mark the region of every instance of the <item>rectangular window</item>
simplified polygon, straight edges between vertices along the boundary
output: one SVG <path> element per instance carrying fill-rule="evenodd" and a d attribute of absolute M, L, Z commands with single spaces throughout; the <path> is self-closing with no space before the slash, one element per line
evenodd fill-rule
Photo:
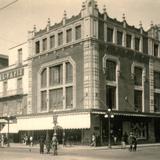
<path fill-rule="evenodd" d="M 66 64 L 66 83 L 71 83 L 73 80 L 73 71 L 72 66 L 69 62 L 67 63 Z"/>
<path fill-rule="evenodd" d="M 50 110 L 59 109 L 63 109 L 63 97 L 62 99 L 63 95 L 63 89 L 59 88 L 61 89 L 57 89 L 51 90 L 49 92 L 49 108 Z"/>
<path fill-rule="evenodd" d="M 158 57 L 158 44 L 154 44 L 154 56 Z"/>
<path fill-rule="evenodd" d="M 148 54 L 148 38 L 144 37 L 143 38 L 143 53 Z"/>
<path fill-rule="evenodd" d="M 116 81 L 116 63 L 113 61 L 111 61 L 107 60 L 106 63 L 106 80 L 111 81 Z"/>
<path fill-rule="evenodd" d="M 45 68 L 41 73 L 41 88 L 45 88 L 47 85 L 47 69 Z"/>
<path fill-rule="evenodd" d="M 17 113 L 18 115 L 22 114 L 22 102 L 23 101 L 19 100 L 17 102 Z"/>
<path fill-rule="evenodd" d="M 137 38 L 136 36 L 135 41 L 135 50 L 138 51 L 139 51 L 140 47 L 140 38 Z"/>
<path fill-rule="evenodd" d="M 117 45 L 122 45 L 122 42 L 123 32 L 117 31 Z"/>
<path fill-rule="evenodd" d="M 126 46 L 127 48 L 131 48 L 131 42 L 132 36 L 128 34 L 126 36 Z"/>
<path fill-rule="evenodd" d="M 81 39 L 81 25 L 77 26 L 75 28 L 75 38 L 76 40 Z"/>
<path fill-rule="evenodd" d="M 154 111 L 156 112 L 160 112 L 160 94 L 158 93 L 154 93 Z"/>
<path fill-rule="evenodd" d="M 18 49 L 18 64 L 22 64 L 22 48 L 20 49 Z"/>
<path fill-rule="evenodd" d="M 36 54 L 40 53 L 40 41 L 37 41 L 35 44 L 35 50 Z"/>
<path fill-rule="evenodd" d="M 47 109 L 47 92 L 45 91 L 41 91 L 41 111 L 46 111 Z"/>
<path fill-rule="evenodd" d="M 52 86 L 53 85 L 57 85 L 62 84 L 63 80 L 63 66 L 62 65 L 58 65 L 56 66 L 50 67 L 50 85 Z"/>
<path fill-rule="evenodd" d="M 68 43 L 72 41 L 72 29 L 68 29 L 66 32 L 66 43 Z"/>
<path fill-rule="evenodd" d="M 58 33 L 58 46 L 63 45 L 63 32 L 59 32 L 61 33 Z"/>
<path fill-rule="evenodd" d="M 54 48 L 55 46 L 55 36 L 53 34 L 50 38 L 50 49 Z"/>
<path fill-rule="evenodd" d="M 17 93 L 22 93 L 22 78 L 18 78 L 17 81 Z"/>
<path fill-rule="evenodd" d="M 134 80 L 134 84 L 140 86 L 142 85 L 142 68 L 136 67 L 135 68 L 134 75 L 135 73 Z"/>
<path fill-rule="evenodd" d="M 4 81 L 3 84 L 3 94 L 6 95 L 7 95 L 8 84 L 7 81 Z"/>
<path fill-rule="evenodd" d="M 107 42 L 113 42 L 113 29 L 111 28 L 107 28 Z"/>
<path fill-rule="evenodd" d="M 73 88 L 71 87 L 67 87 L 66 90 L 66 108 L 72 108 L 73 106 Z"/>
<path fill-rule="evenodd" d="M 134 106 L 135 108 L 134 107 L 135 111 L 142 111 L 142 91 L 135 90 L 134 93 Z"/>
<path fill-rule="evenodd" d="M 3 105 L 3 116 L 7 116 L 9 114 L 9 110 L 7 102 L 4 102 Z"/>
<path fill-rule="evenodd" d="M 47 38 L 46 38 L 42 40 L 43 44 L 43 51 L 46 51 L 47 49 Z"/>
<path fill-rule="evenodd" d="M 115 109 L 116 107 L 116 87 L 110 86 L 106 86 L 106 104 L 108 108 Z"/>
<path fill-rule="evenodd" d="M 160 89 L 160 72 L 156 72 L 155 70 L 154 75 L 154 88 L 156 89 Z"/>

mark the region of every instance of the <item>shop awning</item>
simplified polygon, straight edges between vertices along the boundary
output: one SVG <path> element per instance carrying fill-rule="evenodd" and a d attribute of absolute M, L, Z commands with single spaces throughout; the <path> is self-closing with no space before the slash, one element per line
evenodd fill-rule
<path fill-rule="evenodd" d="M 12 123 L 14 124 L 9 124 L 9 133 L 18 133 L 19 131 L 17 124 L 18 123 Z M 0 133 L 8 133 L 8 124 L 6 124 L 3 129 L 2 129 Z"/>
<path fill-rule="evenodd" d="M 20 131 L 24 131 L 39 130 L 49 130 L 53 129 L 54 126 L 53 121 L 53 115 L 50 115 L 46 116 L 41 116 L 29 117 L 25 117 L 17 119 L 18 127 Z M 57 125 L 61 127 L 63 129 L 85 129 L 90 128 L 90 113 L 81 114 L 74 114 L 58 115 L 57 121 Z"/>

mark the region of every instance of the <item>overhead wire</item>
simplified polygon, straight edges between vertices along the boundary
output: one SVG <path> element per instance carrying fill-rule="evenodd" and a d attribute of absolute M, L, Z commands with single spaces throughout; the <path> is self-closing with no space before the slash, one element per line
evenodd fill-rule
<path fill-rule="evenodd" d="M 2 7 L 0 7 L 0 11 L 1 11 L 6 8 L 12 5 L 18 1 L 19 0 L 14 0 L 16 1 L 11 2 L 6 5 Z"/>

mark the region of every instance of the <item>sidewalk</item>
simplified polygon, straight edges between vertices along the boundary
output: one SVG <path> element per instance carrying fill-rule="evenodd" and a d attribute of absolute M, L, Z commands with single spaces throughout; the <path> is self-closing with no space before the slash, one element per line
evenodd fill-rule
<path fill-rule="evenodd" d="M 67 146 L 63 147 L 62 145 L 59 145 L 59 148 L 64 149 L 73 149 L 77 150 L 75 149 L 80 150 L 80 149 L 89 150 L 102 150 L 109 149 L 108 146 L 103 146 L 93 147 L 89 146 L 77 145 Z M 16 143 L 10 143 L 10 148 L 20 148 L 29 149 L 29 146 L 24 145 L 26 144 Z M 138 144 L 138 147 L 155 147 L 159 146 L 160 148 L 160 143 L 152 143 L 150 144 Z M 115 145 L 110 148 L 112 149 L 121 149 L 121 145 Z M 36 148 L 39 149 L 39 144 L 36 144 L 35 146 L 34 144 L 32 148 Z M 130 145 L 126 145 L 126 148 L 130 147 L 128 146 Z"/>

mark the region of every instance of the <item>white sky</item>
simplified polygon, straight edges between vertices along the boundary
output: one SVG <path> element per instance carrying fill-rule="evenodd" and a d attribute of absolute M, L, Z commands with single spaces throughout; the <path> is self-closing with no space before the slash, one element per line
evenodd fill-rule
<path fill-rule="evenodd" d="M 51 20 L 51 24 L 57 23 L 61 21 L 63 14 L 64 10 L 68 11 L 67 12 L 67 16 L 70 17 L 73 15 L 77 15 L 80 12 L 82 3 L 82 2 L 86 0 L 20 0 L 12 5 L 0 11 L 0 54 L 7 54 L 9 48 L 21 43 L 27 40 L 27 32 L 33 29 L 33 25 L 36 24 L 38 30 L 45 28 L 47 23 L 47 19 L 50 18 Z M 142 21 L 144 29 L 146 30 L 150 27 L 151 19 L 155 25 L 160 23 L 160 0 L 97 0 L 99 10 L 102 12 L 103 5 L 105 4 L 107 9 L 108 15 L 113 18 L 116 18 L 121 21 L 122 19 L 122 14 L 125 13 L 127 22 L 131 25 L 138 27 L 140 19 Z M 0 0 L 0 8 L 11 2 L 15 0 Z"/>

